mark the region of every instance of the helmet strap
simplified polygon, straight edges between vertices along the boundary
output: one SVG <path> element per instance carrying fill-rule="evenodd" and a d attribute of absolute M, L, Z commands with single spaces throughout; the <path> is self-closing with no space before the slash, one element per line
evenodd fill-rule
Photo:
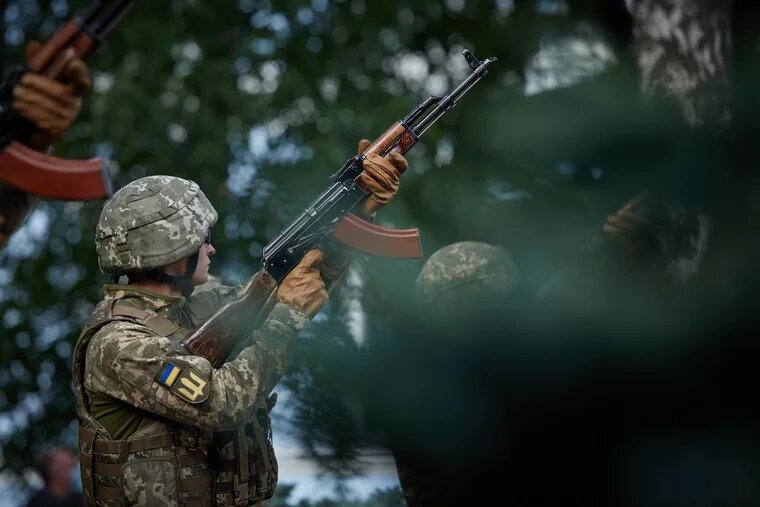
<path fill-rule="evenodd" d="M 189 297 L 192 293 L 194 289 L 194 285 L 192 279 L 196 269 L 199 256 L 199 252 L 196 253 L 188 257 L 188 261 L 185 274 L 181 276 L 177 276 L 154 270 L 145 273 L 146 276 L 160 283 L 167 283 L 179 289 L 184 297 Z"/>

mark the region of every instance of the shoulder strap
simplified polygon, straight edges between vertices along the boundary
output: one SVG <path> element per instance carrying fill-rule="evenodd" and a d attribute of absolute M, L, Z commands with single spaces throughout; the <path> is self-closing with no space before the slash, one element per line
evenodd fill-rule
<path fill-rule="evenodd" d="M 127 317 L 123 320 L 133 321 L 146 327 L 158 335 L 164 337 L 168 337 L 181 329 L 178 326 L 168 319 L 150 310 L 137 308 L 125 303 L 120 300 L 115 300 L 111 309 L 111 316 L 116 320 Z"/>

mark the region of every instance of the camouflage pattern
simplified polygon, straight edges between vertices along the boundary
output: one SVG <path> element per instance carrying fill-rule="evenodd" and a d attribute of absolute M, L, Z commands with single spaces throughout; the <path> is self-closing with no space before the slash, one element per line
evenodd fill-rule
<path fill-rule="evenodd" d="M 178 347 L 178 339 L 161 337 L 141 324 L 125 321 L 114 321 L 101 328 L 91 339 L 87 350 L 84 383 L 87 392 L 102 394 L 151 413 L 185 424 L 211 431 L 230 429 L 241 425 L 246 422 L 254 405 L 266 397 L 288 367 L 288 349 L 296 330 L 306 325 L 308 317 L 287 305 L 277 304 L 263 326 L 254 332 L 253 342 L 234 359 L 218 369 L 213 369 L 208 361 L 202 357 L 189 355 Z M 126 304 L 148 309 L 178 324 L 193 325 L 186 312 L 182 312 L 185 298 L 156 295 L 149 297 L 142 291 L 135 291 L 118 286 L 110 286 L 106 291 L 106 304 L 117 298 Z M 163 370 L 166 362 L 172 362 L 181 368 L 191 367 L 200 377 L 196 384 L 210 389 L 208 397 L 202 404 L 191 403 L 155 380 L 156 373 Z"/>
<path fill-rule="evenodd" d="M 95 483 L 95 505 L 142 505 L 173 506 L 191 503 L 225 505 L 254 504 L 272 495 L 277 479 L 277 467 L 272 446 L 267 397 L 288 366 L 289 350 L 297 331 L 309 323 L 306 315 L 286 305 L 277 304 L 237 357 L 215 370 L 204 358 L 190 355 L 178 345 L 187 332 L 211 312 L 245 289 L 245 284 L 237 287 L 218 286 L 188 298 L 165 296 L 130 286 L 108 285 L 105 289 L 105 299 L 98 304 L 75 348 L 74 380 L 80 428 L 99 431 L 94 447 L 80 438 L 83 485 Z M 98 439 L 116 443 L 143 442 L 147 439 L 152 446 L 123 455 L 97 451 Z M 169 362 L 181 370 L 171 387 L 160 379 Z M 238 431 L 243 435 L 244 445 L 234 444 L 225 453 L 222 447 L 231 440 L 221 437 Z M 110 476 L 86 464 L 92 461 L 114 464 L 116 472 Z M 245 455 L 245 479 L 234 480 L 240 451 Z M 190 383 L 184 385 L 188 392 L 183 395 L 176 388 L 188 371 Z M 250 485 L 238 490 L 234 485 L 246 482 Z M 97 491 L 109 493 L 99 497 Z M 201 393 L 193 398 L 194 389 Z M 167 442 L 156 442 L 171 436 Z"/>
<path fill-rule="evenodd" d="M 122 471 L 124 497 L 129 505 L 172 505 L 178 497 L 176 471 L 172 455 L 165 460 L 156 459 L 146 460 L 138 460 L 134 463 L 127 463 Z"/>
<path fill-rule="evenodd" d="M 497 302 L 510 294 L 520 280 L 519 270 L 507 251 L 503 248 L 479 242 L 465 241 L 445 246 L 433 253 L 423 266 L 417 279 L 415 289 L 418 301 L 435 304 L 443 311 L 463 304 L 482 302 L 487 296 L 491 302 Z"/>
<path fill-rule="evenodd" d="M 149 176 L 133 181 L 122 188 L 104 205 L 96 231 L 96 249 L 101 270 L 107 274 L 118 275 L 132 272 L 152 270 L 192 255 L 200 249 L 209 230 L 217 222 L 217 212 L 195 182 L 172 176 Z"/>

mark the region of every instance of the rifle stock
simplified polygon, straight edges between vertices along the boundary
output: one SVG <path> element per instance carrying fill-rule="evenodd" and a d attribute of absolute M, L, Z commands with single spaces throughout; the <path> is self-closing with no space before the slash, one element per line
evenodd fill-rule
<path fill-rule="evenodd" d="M 215 369 L 223 365 L 234 349 L 254 330 L 260 327 L 275 302 L 276 281 L 263 269 L 252 278 L 251 282 L 240 297 L 226 304 L 188 334 L 180 343 L 187 351 L 194 355 L 206 358 Z"/>

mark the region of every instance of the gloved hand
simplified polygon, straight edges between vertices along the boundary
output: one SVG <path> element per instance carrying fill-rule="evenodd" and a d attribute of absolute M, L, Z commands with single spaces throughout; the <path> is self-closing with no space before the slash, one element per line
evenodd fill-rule
<path fill-rule="evenodd" d="M 604 233 L 619 245 L 633 252 L 643 252 L 649 248 L 653 240 L 653 226 L 646 213 L 646 193 L 642 192 L 633 198 L 614 214 L 608 216 L 603 226 Z"/>
<path fill-rule="evenodd" d="M 316 267 L 324 258 L 323 252 L 318 249 L 312 249 L 305 255 L 301 261 L 282 281 L 277 290 L 277 301 L 302 311 L 313 317 L 321 309 L 328 299 L 328 294 L 318 268 Z"/>
<path fill-rule="evenodd" d="M 20 115 L 32 122 L 37 128 L 29 144 L 34 148 L 43 150 L 60 139 L 78 115 L 81 107 L 81 97 L 91 88 L 91 79 L 87 65 L 81 59 L 74 59 L 67 64 L 63 75 L 65 83 L 31 72 L 25 73 L 13 91 L 13 108 Z M 42 44 L 36 42 L 30 42 L 26 50 L 28 62 L 39 50 Z"/>
<path fill-rule="evenodd" d="M 603 227 L 604 232 L 613 237 L 634 233 L 649 223 L 644 213 L 647 195 L 646 191 L 642 191 L 627 202 L 618 210 L 612 215 L 608 215 L 607 219 Z"/>
<path fill-rule="evenodd" d="M 406 159 L 400 154 L 396 152 L 391 152 L 387 159 L 375 154 L 368 157 L 363 163 L 364 171 L 359 177 L 359 184 L 371 193 L 362 205 L 362 212 L 366 215 L 371 215 L 384 206 L 395 196 L 398 190 L 400 176 L 408 167 Z M 362 139 L 359 144 L 358 152 L 361 154 L 370 144 L 370 140 Z"/>

